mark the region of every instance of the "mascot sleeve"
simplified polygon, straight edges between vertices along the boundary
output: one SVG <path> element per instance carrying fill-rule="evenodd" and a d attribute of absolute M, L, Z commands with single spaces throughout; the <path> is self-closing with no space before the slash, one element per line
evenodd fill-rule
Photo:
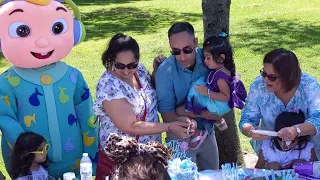
<path fill-rule="evenodd" d="M 94 169 L 95 169 L 97 161 L 98 139 L 98 127 L 96 123 L 95 125 L 95 117 L 93 113 L 93 103 L 91 94 L 87 84 L 85 81 L 83 76 L 79 70 L 78 72 L 78 78 L 75 91 L 74 100 L 76 111 L 77 116 L 80 124 L 83 137 L 84 151 L 88 153 L 92 160 Z"/>
<path fill-rule="evenodd" d="M 1 128 L 3 134 L 7 141 L 8 145 L 9 145 L 11 149 L 15 143 L 15 142 L 18 137 L 24 130 L 21 125 L 18 121 L 16 115 L 17 110 L 18 106 L 18 101 L 15 96 L 14 92 L 10 85 L 6 82 L 6 79 L 0 76 L 0 108 L 0 130 Z"/>

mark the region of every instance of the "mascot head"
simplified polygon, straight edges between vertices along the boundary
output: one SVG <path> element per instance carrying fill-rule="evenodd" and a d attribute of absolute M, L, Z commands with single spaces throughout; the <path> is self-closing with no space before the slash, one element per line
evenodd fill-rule
<path fill-rule="evenodd" d="M 6 59 L 15 66 L 23 68 L 39 68 L 56 62 L 67 56 L 75 45 L 79 44 L 85 38 L 85 30 L 81 20 L 80 13 L 76 5 L 70 0 L 0 0 L 0 51 L 2 51 Z M 75 17 L 74 19 L 71 11 L 62 4 L 64 2 L 72 8 Z"/>

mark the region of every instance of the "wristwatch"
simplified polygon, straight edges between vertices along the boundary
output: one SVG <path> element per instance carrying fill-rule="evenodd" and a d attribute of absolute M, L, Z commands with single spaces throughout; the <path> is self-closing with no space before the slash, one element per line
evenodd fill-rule
<path fill-rule="evenodd" d="M 297 133 L 298 133 L 297 137 L 299 137 L 301 132 L 301 128 L 300 130 L 299 125 L 295 125 Z"/>

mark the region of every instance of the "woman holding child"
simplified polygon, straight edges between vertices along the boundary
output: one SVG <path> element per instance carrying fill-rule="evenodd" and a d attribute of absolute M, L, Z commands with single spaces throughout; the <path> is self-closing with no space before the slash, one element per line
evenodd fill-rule
<path fill-rule="evenodd" d="M 187 137 L 187 129 L 191 122 L 183 122 L 159 123 L 157 105 L 157 99 L 155 90 L 150 83 L 151 79 L 149 74 L 145 67 L 139 61 L 140 55 L 138 43 L 132 37 L 119 33 L 114 36 L 110 41 L 108 47 L 102 56 L 102 62 L 106 69 L 97 84 L 96 101 L 94 106 L 95 114 L 100 117 L 101 125 L 99 135 L 101 149 L 98 154 L 97 179 L 103 179 L 108 176 L 112 167 L 113 163 L 102 150 L 110 133 L 114 133 L 121 135 L 133 137 L 140 143 L 146 143 L 150 141 L 161 141 L 161 133 L 170 131 L 181 137 Z"/>
<path fill-rule="evenodd" d="M 320 89 L 319 84 L 316 78 L 311 76 L 306 73 L 302 73 L 296 56 L 293 52 L 283 49 L 275 49 L 264 56 L 263 64 L 263 68 L 260 70 L 261 76 L 256 78 L 256 79 L 251 85 L 249 92 L 239 125 L 239 127 L 243 134 L 254 139 L 251 142 L 254 150 L 259 153 L 263 140 L 269 139 L 269 137 L 252 132 L 252 130 L 260 128 L 259 125 L 261 119 L 261 129 L 273 131 L 275 130 L 275 121 L 282 112 L 304 112 L 305 120 L 297 124 L 288 127 L 284 126 L 278 132 L 278 137 L 289 146 L 300 136 L 312 136 L 311 140 L 314 144 L 315 153 L 320 157 L 320 143 L 319 139 L 320 125 Z M 293 119 L 286 119 L 287 121 L 291 121 Z"/>

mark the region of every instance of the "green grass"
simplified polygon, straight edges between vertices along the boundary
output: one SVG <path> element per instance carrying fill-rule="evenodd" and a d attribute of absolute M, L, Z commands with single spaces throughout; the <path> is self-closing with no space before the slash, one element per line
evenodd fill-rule
<path fill-rule="evenodd" d="M 75 48 L 72 52 L 64 61 L 80 69 L 84 75 L 92 91 L 95 96 L 95 85 L 105 68 L 101 64 L 100 57 L 107 44 L 109 39 L 117 32 L 122 32 L 132 36 L 139 42 L 141 49 L 141 59 L 150 71 L 154 55 L 161 54 L 169 55 L 169 49 L 167 35 L 167 31 L 171 24 L 176 21 L 188 21 L 193 24 L 201 44 L 203 41 L 203 26 L 202 19 L 201 0 L 103 0 L 79 0 L 75 1 L 80 7 L 82 13 L 83 21 L 86 26 L 88 34 L 86 40 Z M 231 8 L 230 22 L 231 42 L 233 45 L 237 70 L 241 75 L 243 81 L 247 88 L 258 74 L 262 64 L 262 58 L 266 53 L 274 48 L 283 47 L 294 51 L 300 60 L 301 66 L 303 70 L 319 78 L 320 74 L 316 72 L 320 67 L 320 44 L 320 22 L 317 17 L 320 17 L 320 0 L 309 0 L 308 3 L 300 0 L 280 1 L 282 0 L 239 0 L 237 1 L 232 1 Z M 244 150 L 252 151 L 248 142 L 248 139 L 241 135 L 241 144 Z M 0 54 L 0 72 L 5 71 L 9 66 Z M 0 163 L 0 170 L 5 172 L 2 160 Z M 240 111 L 237 110 L 237 119 L 240 119 Z"/>

